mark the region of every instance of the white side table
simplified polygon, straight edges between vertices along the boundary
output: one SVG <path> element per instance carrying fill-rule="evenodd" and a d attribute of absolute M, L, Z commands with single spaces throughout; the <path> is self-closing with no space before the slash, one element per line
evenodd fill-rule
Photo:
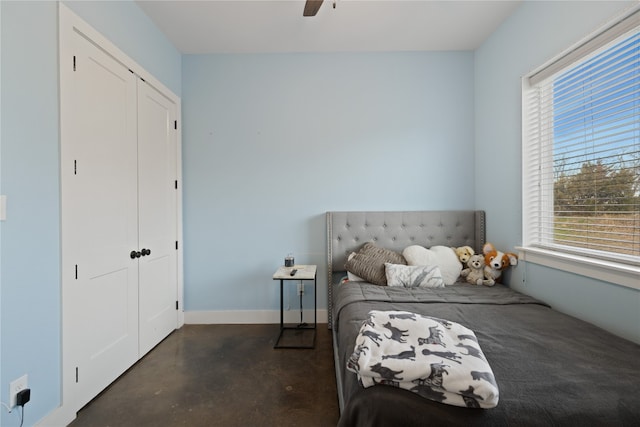
<path fill-rule="evenodd" d="M 291 267 L 280 266 L 273 276 L 273 280 L 280 280 L 280 333 L 273 348 L 315 348 L 315 344 L 317 323 L 317 265 L 295 265 Z M 301 281 L 299 280 L 313 281 L 314 297 L 314 321 L 313 326 L 302 323 L 296 326 L 285 326 L 283 316 L 284 309 L 283 298 L 284 281 Z M 305 334 L 309 334 L 309 330 L 312 335 L 311 344 L 305 344 L 306 338 Z M 290 343 L 297 340 L 303 342 L 300 344 Z M 296 269 L 295 275 L 290 274 Z"/>

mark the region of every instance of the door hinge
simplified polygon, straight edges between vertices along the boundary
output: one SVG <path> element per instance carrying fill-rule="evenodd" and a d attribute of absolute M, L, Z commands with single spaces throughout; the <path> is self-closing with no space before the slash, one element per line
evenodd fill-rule
<path fill-rule="evenodd" d="M 177 130 L 177 120 L 175 120 L 174 123 L 174 129 Z"/>
<path fill-rule="evenodd" d="M 176 310 L 180 309 L 179 308 L 179 303 L 180 302 L 176 301 Z"/>
<path fill-rule="evenodd" d="M 78 277 L 78 266 L 76 263 L 75 268 L 75 278 L 77 281 Z"/>
<path fill-rule="evenodd" d="M 175 180 L 174 185 L 174 186 L 177 191 L 178 187 L 178 182 L 179 181 Z"/>
<path fill-rule="evenodd" d="M 79 380 L 79 374 L 78 367 L 76 367 L 75 370 L 75 380 L 77 384 Z"/>
<path fill-rule="evenodd" d="M 74 160 L 74 175 L 77 175 L 77 160 Z"/>
<path fill-rule="evenodd" d="M 178 241 L 176 241 L 175 244 L 175 249 L 178 250 Z"/>
<path fill-rule="evenodd" d="M 73 70 L 75 73 L 76 69 L 76 57 L 74 54 L 73 59 Z"/>

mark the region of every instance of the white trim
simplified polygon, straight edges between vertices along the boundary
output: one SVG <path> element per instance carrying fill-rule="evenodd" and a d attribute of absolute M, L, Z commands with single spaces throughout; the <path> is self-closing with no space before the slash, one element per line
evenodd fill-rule
<path fill-rule="evenodd" d="M 280 310 L 222 310 L 220 311 L 184 311 L 184 318 L 185 324 L 279 324 L 280 320 Z M 284 323 L 299 323 L 300 319 L 300 311 L 292 309 L 284 312 Z M 317 309 L 317 323 L 323 324 L 328 322 L 327 309 Z M 309 324 L 313 323 L 313 310 L 303 310 L 303 321 Z"/>
<path fill-rule="evenodd" d="M 59 406 L 51 412 L 41 419 L 34 424 L 35 427 L 67 426 L 76 419 L 76 411 L 70 411 L 68 407 Z"/>
<path fill-rule="evenodd" d="M 627 264 L 601 260 L 544 249 L 529 247 L 518 247 L 520 261 L 530 262 L 604 281 L 631 288 L 640 290 L 640 267 Z"/>
<path fill-rule="evenodd" d="M 176 197 L 177 209 L 177 238 L 178 242 L 177 259 L 177 273 L 178 277 L 177 292 L 177 299 L 179 306 L 177 329 L 184 325 L 184 259 L 183 218 L 183 194 L 182 190 L 183 186 L 182 161 L 182 120 L 181 101 L 179 97 L 176 105 L 177 133 L 176 141 L 177 147 L 176 160 L 177 164 L 176 175 L 178 181 L 178 185 Z"/>

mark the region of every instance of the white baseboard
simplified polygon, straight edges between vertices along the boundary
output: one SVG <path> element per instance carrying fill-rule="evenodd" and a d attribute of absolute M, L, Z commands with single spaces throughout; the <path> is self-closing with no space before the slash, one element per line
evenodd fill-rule
<path fill-rule="evenodd" d="M 226 310 L 222 311 L 184 311 L 184 324 L 279 324 L 280 320 L 280 311 L 274 310 Z M 300 323 L 300 314 L 299 310 L 290 310 L 284 312 L 284 323 Z M 328 322 L 327 309 L 317 309 L 317 323 L 324 324 Z M 303 321 L 307 323 L 313 323 L 314 317 L 313 310 L 303 310 Z"/>
<path fill-rule="evenodd" d="M 76 413 L 68 410 L 62 406 L 59 406 L 51 412 L 46 416 L 34 424 L 35 427 L 62 427 L 66 426 L 72 422 L 76 417 Z"/>

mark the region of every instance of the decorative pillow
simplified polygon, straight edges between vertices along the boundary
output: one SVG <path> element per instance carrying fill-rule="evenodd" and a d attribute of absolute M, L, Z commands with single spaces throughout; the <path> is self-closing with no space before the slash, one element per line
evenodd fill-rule
<path fill-rule="evenodd" d="M 387 282 L 388 286 L 395 286 L 408 288 L 423 287 L 436 288 L 445 286 L 440 269 L 436 265 L 428 266 L 410 266 L 385 263 L 385 269 Z"/>
<path fill-rule="evenodd" d="M 360 277 L 366 281 L 377 285 L 386 286 L 385 263 L 400 264 L 406 265 L 406 262 L 402 255 L 396 252 L 383 248 L 377 246 L 370 242 L 366 242 L 354 256 L 349 259 L 345 265 L 346 270 Z"/>
<path fill-rule="evenodd" d="M 406 248 L 402 254 L 406 260 L 408 265 L 418 266 L 421 265 L 437 265 L 440 269 L 445 285 L 451 285 L 456 282 L 462 270 L 462 266 L 453 248 L 444 246 L 432 246 L 430 250 L 418 245 L 413 245 Z"/>

